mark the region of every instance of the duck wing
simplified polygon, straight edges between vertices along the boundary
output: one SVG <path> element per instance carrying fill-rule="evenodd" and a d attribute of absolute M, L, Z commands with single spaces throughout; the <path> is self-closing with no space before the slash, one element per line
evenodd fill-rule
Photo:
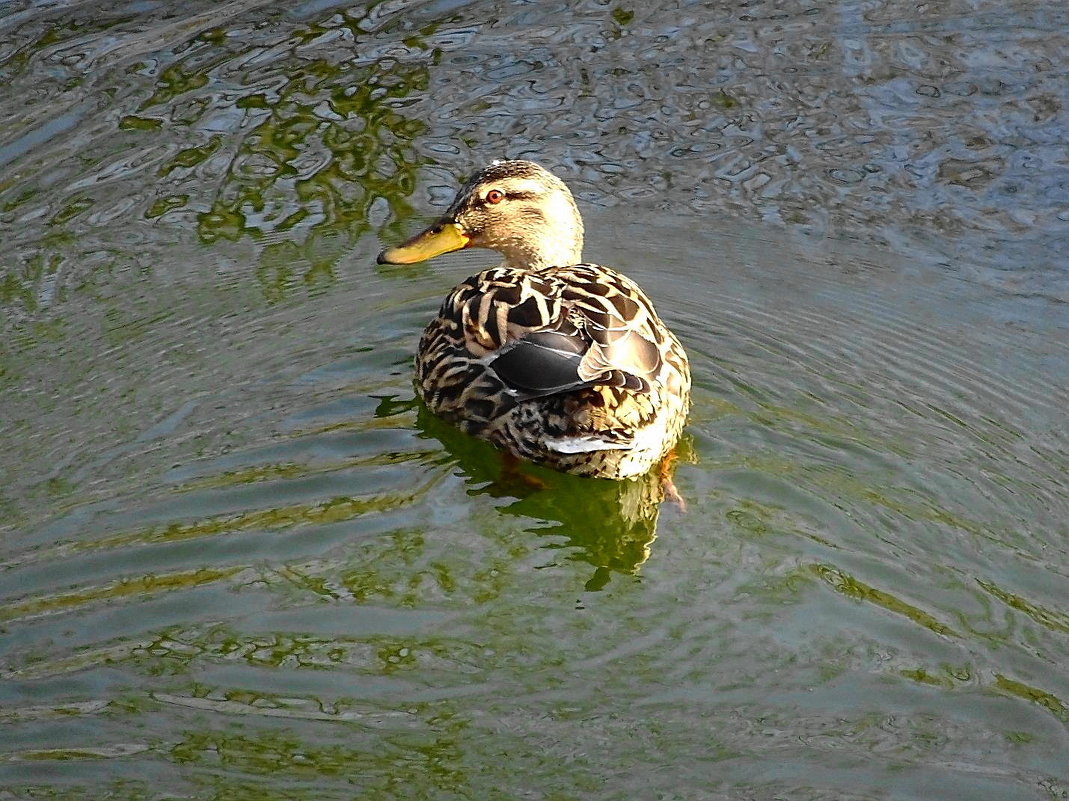
<path fill-rule="evenodd" d="M 581 378 L 580 370 L 584 356 L 589 349 L 591 343 L 582 336 L 551 330 L 542 330 L 531 332 L 502 346 L 490 360 L 489 367 L 510 388 L 527 397 L 539 397 L 573 390 L 592 385 L 591 380 Z"/>
<path fill-rule="evenodd" d="M 460 286 L 469 288 L 450 304 L 460 325 L 467 350 L 475 355 L 515 393 L 526 398 L 545 396 L 597 385 L 615 386 L 637 392 L 648 392 L 662 365 L 659 323 L 648 299 L 636 284 L 619 273 L 597 265 L 581 264 L 535 273 L 498 268 L 484 272 Z"/>
<path fill-rule="evenodd" d="M 581 264 L 567 268 L 568 282 L 561 294 L 562 301 L 569 310 L 569 320 L 584 332 L 591 342 L 579 365 L 579 374 L 582 379 L 647 393 L 652 382 L 661 370 L 663 337 L 660 332 L 661 326 L 649 300 L 637 284 L 619 273 L 597 265 Z"/>

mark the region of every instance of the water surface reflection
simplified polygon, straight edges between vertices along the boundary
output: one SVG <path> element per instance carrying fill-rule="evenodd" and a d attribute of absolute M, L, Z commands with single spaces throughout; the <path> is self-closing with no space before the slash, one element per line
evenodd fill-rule
<path fill-rule="evenodd" d="M 1069 528 L 1067 226 L 1065 8 L 1022 0 L 978 10 L 972 2 L 670 3 L 643 5 L 431 2 L 311 3 L 23 4 L 0 15 L 0 436 L 0 677 L 0 783 L 12 798 L 511 798 L 521 791 L 542 797 L 1063 798 L 1069 733 Z M 412 403 L 411 358 L 420 332 L 448 289 L 481 263 L 466 253 L 406 271 L 377 268 L 373 254 L 442 209 L 463 173 L 497 155 L 537 158 L 575 187 L 588 222 L 588 255 L 636 277 L 692 353 L 696 402 L 688 434 L 694 453 L 675 473 L 688 512 L 661 502 L 659 483 L 606 484 L 524 468 L 510 473 L 488 446 L 462 438 Z"/>
<path fill-rule="evenodd" d="M 470 488 L 470 495 L 484 495 L 510 501 L 497 507 L 502 514 L 514 515 L 532 522 L 532 533 L 549 538 L 551 548 L 561 548 L 573 558 L 588 562 L 597 569 L 585 586 L 587 590 L 602 589 L 615 572 L 634 574 L 648 558 L 656 532 L 665 490 L 660 476 L 656 471 L 637 481 L 585 480 L 528 465 L 513 465 L 491 446 L 466 436 L 434 416 L 420 403 L 417 423 L 424 435 L 439 441 L 455 461 Z"/>

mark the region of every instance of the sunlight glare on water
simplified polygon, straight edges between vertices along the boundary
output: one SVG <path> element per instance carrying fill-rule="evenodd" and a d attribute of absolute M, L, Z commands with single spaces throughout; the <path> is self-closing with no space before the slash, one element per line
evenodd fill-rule
<path fill-rule="evenodd" d="M 0 6 L 0 461 L 0 796 L 7 798 L 612 798 L 1065 799 L 1069 717 L 1069 301 L 1065 53 L 1069 15 L 1060 5 L 1017 0 L 997 7 L 896 2 L 671 4 L 379 3 L 19 3 Z M 499 156 L 536 158 L 572 185 L 586 218 L 587 258 L 618 267 L 645 287 L 692 357 L 695 403 L 674 476 L 687 508 L 664 502 L 657 480 L 613 483 L 503 466 L 497 452 L 431 417 L 413 397 L 412 358 L 420 332 L 452 285 L 495 259 L 472 251 L 405 268 L 376 266 L 374 254 L 440 213 L 465 173 Z"/>

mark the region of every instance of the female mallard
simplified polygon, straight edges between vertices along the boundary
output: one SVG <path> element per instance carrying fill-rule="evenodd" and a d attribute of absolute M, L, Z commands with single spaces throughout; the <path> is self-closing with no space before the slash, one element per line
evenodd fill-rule
<path fill-rule="evenodd" d="M 680 435 L 688 409 L 691 381 L 687 356 L 675 336 L 660 319 L 643 291 L 632 280 L 606 267 L 581 262 L 583 223 L 570 191 L 561 180 L 533 162 L 514 160 L 493 162 L 465 183 L 444 216 L 420 234 L 379 254 L 378 263 L 408 264 L 467 247 L 486 247 L 504 255 L 504 263 L 465 280 L 451 292 L 421 338 L 416 361 L 418 391 L 430 409 L 471 434 L 487 440 L 524 459 L 574 474 L 618 479 L 638 477 L 666 458 Z"/>

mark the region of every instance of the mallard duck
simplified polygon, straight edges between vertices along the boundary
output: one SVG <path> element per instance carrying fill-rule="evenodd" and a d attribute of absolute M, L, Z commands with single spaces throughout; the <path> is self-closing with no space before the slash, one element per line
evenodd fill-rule
<path fill-rule="evenodd" d="M 416 359 L 416 386 L 428 407 L 466 432 L 489 441 L 517 457 L 577 475 L 617 479 L 640 477 L 667 458 L 681 433 L 688 409 L 691 383 L 688 359 L 678 340 L 657 315 L 650 300 L 634 281 L 607 267 L 582 262 L 583 222 L 570 191 L 558 177 L 531 161 L 493 161 L 465 183 L 444 215 L 426 230 L 378 255 L 379 264 L 410 264 L 463 248 L 478 247 L 499 251 L 505 262 L 462 281 L 448 296 L 422 335 Z"/>

